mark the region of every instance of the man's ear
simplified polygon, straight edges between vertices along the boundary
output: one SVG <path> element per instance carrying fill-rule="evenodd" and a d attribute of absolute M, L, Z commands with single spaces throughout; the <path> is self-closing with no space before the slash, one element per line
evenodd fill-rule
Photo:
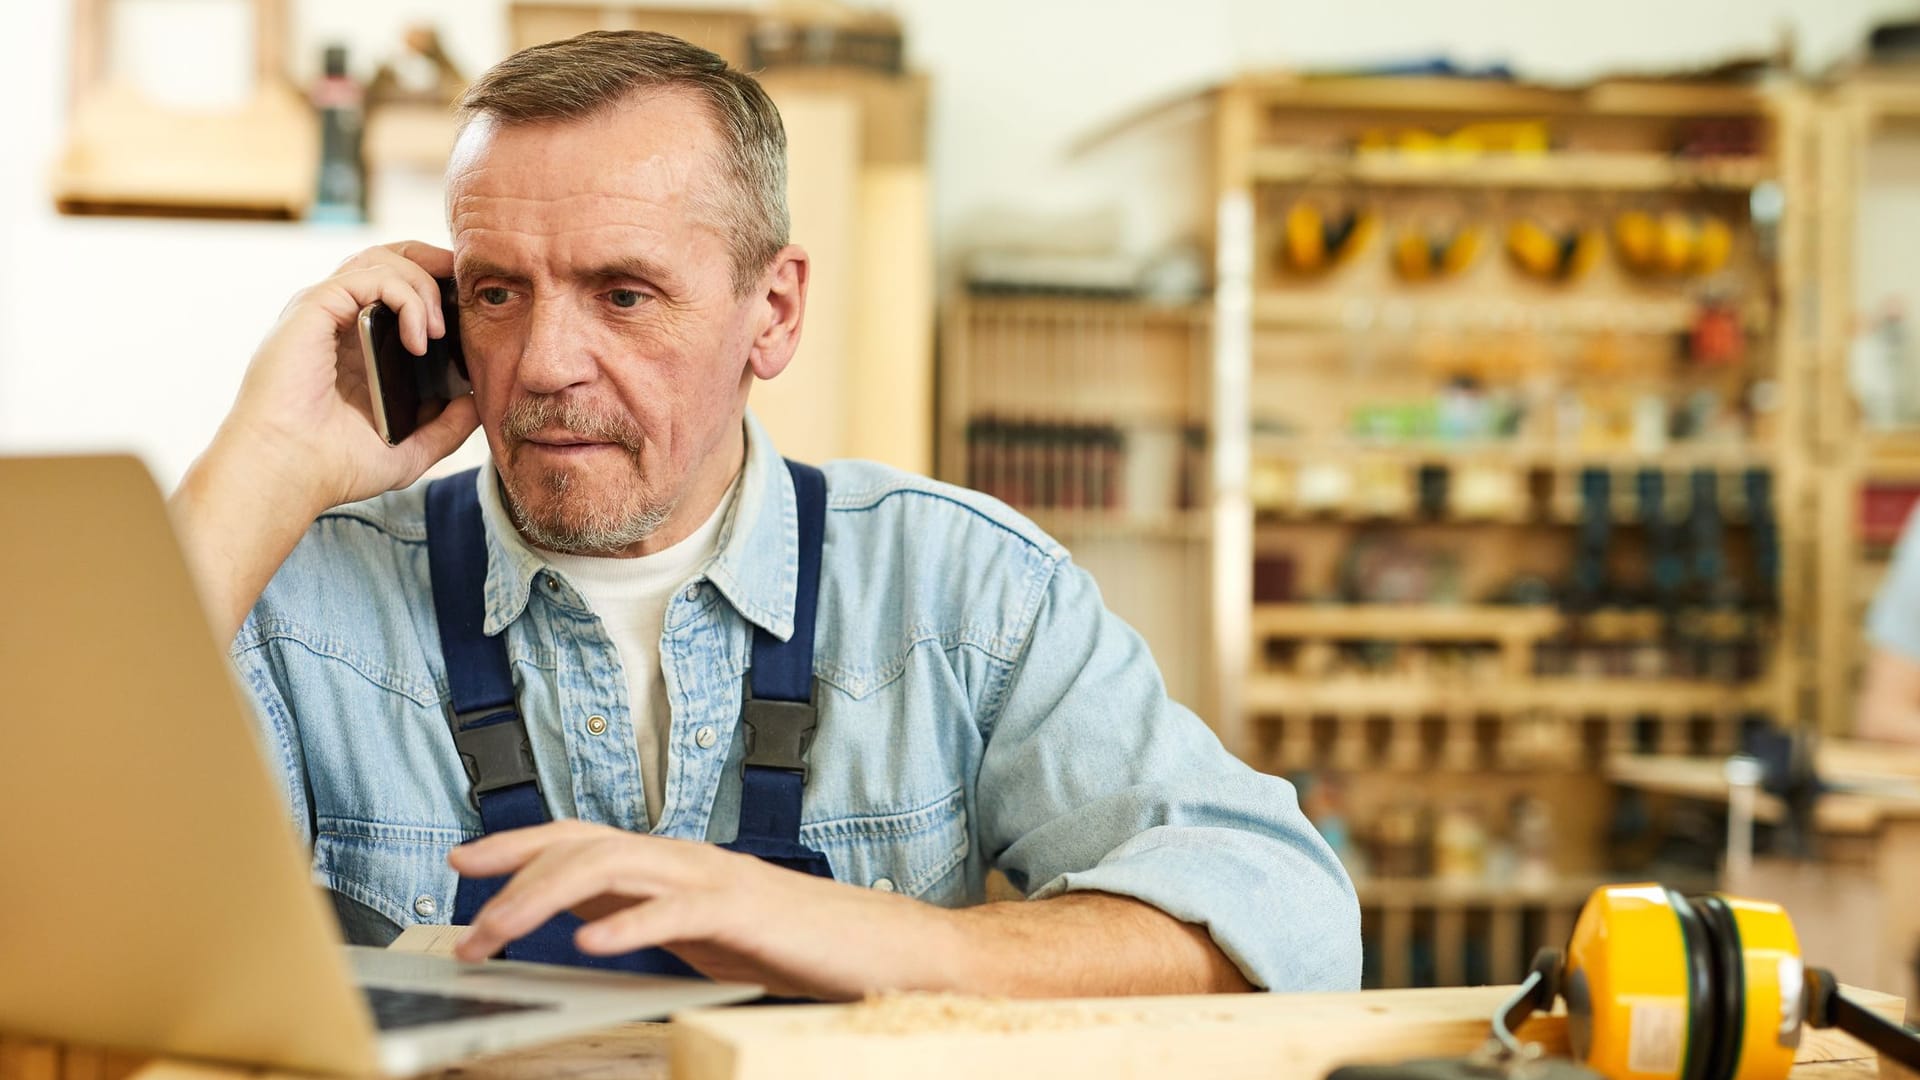
<path fill-rule="evenodd" d="M 774 257 L 764 279 L 765 292 L 760 299 L 766 319 L 752 343 L 748 364 L 754 377 L 767 381 L 780 374 L 790 363 L 800 339 L 811 263 L 805 250 L 796 245 L 787 245 Z"/>

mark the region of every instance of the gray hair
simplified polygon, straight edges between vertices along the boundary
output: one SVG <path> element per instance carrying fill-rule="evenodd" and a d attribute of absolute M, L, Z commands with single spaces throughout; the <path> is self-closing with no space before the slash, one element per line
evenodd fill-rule
<path fill-rule="evenodd" d="M 479 118 L 508 126 L 582 119 L 600 113 L 641 92 L 678 89 L 693 93 L 708 108 L 723 142 L 722 162 L 731 196 L 705 208 L 732 245 L 733 283 L 737 294 L 745 295 L 788 240 L 786 137 L 779 113 L 761 85 L 749 75 L 733 69 L 718 55 L 678 38 L 654 31 L 592 31 L 521 50 L 492 67 L 471 84 L 457 105 L 463 125 Z"/>

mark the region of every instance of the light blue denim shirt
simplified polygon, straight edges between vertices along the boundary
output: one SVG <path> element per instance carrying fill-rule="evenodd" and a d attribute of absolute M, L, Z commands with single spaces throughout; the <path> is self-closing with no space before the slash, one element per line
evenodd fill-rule
<path fill-rule="evenodd" d="M 1094 582 L 1051 537 L 995 499 L 867 462 L 826 464 L 829 497 L 815 660 L 819 722 L 804 799 L 801 841 L 826 853 L 837 879 L 955 907 L 979 902 L 991 867 L 1034 899 L 1087 889 L 1136 898 L 1208 931 L 1252 983 L 1272 990 L 1355 989 L 1361 970 L 1356 896 L 1340 864 L 1299 811 L 1291 785 L 1241 764 L 1192 712 L 1170 700 L 1143 639 L 1104 607 Z M 481 830 L 444 715 L 447 692 L 429 585 L 422 485 L 323 514 L 277 574 L 236 637 L 231 654 L 261 714 L 266 747 L 312 848 L 315 879 L 333 892 L 351 938 L 380 942 L 408 924 L 447 921 L 457 887 L 446 853 Z M 671 714 L 662 820 L 649 823 L 621 663 L 599 620 L 569 583 L 529 550 L 500 542 L 512 530 L 490 468 L 478 475 L 487 530 L 486 633 L 503 633 L 551 813 L 679 838 L 730 840 L 736 830 L 741 742 L 735 735 L 752 626 L 791 635 L 797 540 L 792 482 L 763 429 L 749 416 L 745 473 L 714 557 L 677 592 L 662 626 L 661 663 Z"/>

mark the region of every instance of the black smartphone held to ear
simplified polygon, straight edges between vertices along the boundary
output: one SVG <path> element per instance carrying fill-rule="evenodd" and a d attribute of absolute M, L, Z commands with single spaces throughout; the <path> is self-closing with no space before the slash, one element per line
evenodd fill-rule
<path fill-rule="evenodd" d="M 414 356 L 401 341 L 397 315 L 383 303 L 370 304 L 361 310 L 358 321 L 361 344 L 365 361 L 375 427 L 390 446 L 398 444 L 455 398 L 471 391 L 458 325 L 458 294 L 453 278 L 442 278 L 438 281 L 446 331 L 442 337 L 430 340 L 425 356 Z"/>

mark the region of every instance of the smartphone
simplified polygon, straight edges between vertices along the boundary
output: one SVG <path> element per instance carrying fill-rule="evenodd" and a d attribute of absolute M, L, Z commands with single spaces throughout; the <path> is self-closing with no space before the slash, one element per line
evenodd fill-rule
<path fill-rule="evenodd" d="M 358 322 L 360 339 L 368 377 L 374 425 L 389 445 L 398 445 L 420 425 L 457 397 L 471 391 L 458 325 L 458 294 L 453 278 L 442 278 L 438 281 L 446 331 L 442 337 L 430 340 L 425 356 L 414 356 L 401 341 L 397 315 L 383 303 L 370 304 L 361 310 Z"/>

